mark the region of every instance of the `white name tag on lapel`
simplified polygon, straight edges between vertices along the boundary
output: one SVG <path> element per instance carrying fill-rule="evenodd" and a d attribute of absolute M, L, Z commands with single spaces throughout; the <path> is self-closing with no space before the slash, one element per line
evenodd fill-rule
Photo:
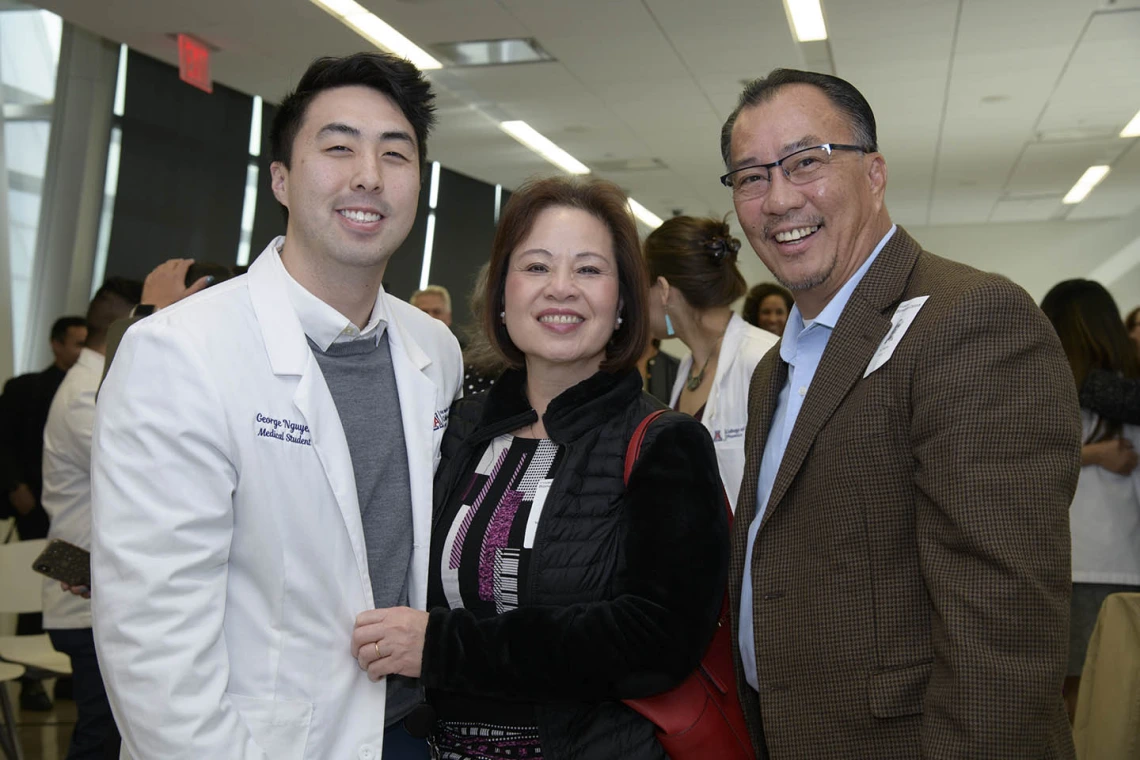
<path fill-rule="evenodd" d="M 912 323 L 929 296 L 920 296 L 900 303 L 891 319 L 891 328 L 881 342 L 869 363 L 863 376 L 865 378 L 882 366 L 891 358 L 895 349 Z"/>

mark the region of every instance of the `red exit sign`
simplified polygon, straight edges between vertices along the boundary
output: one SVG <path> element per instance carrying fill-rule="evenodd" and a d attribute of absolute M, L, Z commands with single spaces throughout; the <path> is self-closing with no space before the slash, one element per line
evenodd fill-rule
<path fill-rule="evenodd" d="M 212 93 L 212 81 L 210 75 L 209 62 L 210 50 L 206 44 L 186 34 L 178 34 L 179 70 L 181 80 L 208 93 Z"/>

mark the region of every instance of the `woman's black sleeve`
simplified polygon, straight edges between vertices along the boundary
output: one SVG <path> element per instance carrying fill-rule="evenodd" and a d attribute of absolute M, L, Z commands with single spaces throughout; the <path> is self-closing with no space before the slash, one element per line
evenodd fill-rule
<path fill-rule="evenodd" d="M 1127 424 L 1140 425 L 1140 380 L 1122 377 L 1110 371 L 1095 369 L 1089 373 L 1080 391 L 1080 406 L 1096 413 L 1102 418 L 1115 422 Z"/>

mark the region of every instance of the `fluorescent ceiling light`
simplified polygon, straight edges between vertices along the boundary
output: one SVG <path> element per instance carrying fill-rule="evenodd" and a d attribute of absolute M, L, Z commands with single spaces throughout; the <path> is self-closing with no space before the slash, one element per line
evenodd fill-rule
<path fill-rule="evenodd" d="M 114 116 L 123 117 L 125 110 L 125 92 L 128 57 L 128 48 L 126 44 L 121 44 L 119 52 L 119 61 L 117 71 L 116 87 L 114 99 L 113 112 Z"/>
<path fill-rule="evenodd" d="M 428 214 L 426 227 L 424 253 L 423 254 L 419 289 L 422 290 L 428 288 L 433 251 L 436 222 L 436 216 L 434 212 Z"/>
<path fill-rule="evenodd" d="M 794 35 L 799 42 L 827 40 L 827 33 L 823 16 L 820 0 L 785 0 L 785 6 L 787 13 L 791 19 Z"/>
<path fill-rule="evenodd" d="M 656 215 L 634 199 L 630 198 L 629 203 L 630 209 L 636 218 L 652 229 L 659 227 L 663 222 L 661 218 Z"/>
<path fill-rule="evenodd" d="M 249 149 L 249 155 L 259 158 L 262 136 L 262 119 L 263 101 L 260 96 L 253 96 Z"/>
<path fill-rule="evenodd" d="M 1130 138 L 1140 136 L 1140 110 L 1124 128 L 1119 135 L 1122 138 Z"/>
<path fill-rule="evenodd" d="M 430 182 L 429 201 L 429 209 L 435 210 L 437 206 L 439 188 L 440 168 L 440 163 L 436 160 L 432 165 Z"/>
<path fill-rule="evenodd" d="M 1090 166 L 1061 201 L 1065 204 L 1077 204 L 1084 200 L 1092 190 L 1110 171 L 1110 167 L 1106 165 Z"/>
<path fill-rule="evenodd" d="M 312 2 L 340 20 L 359 34 L 378 46 L 408 60 L 421 70 L 440 69 L 442 64 L 378 17 L 353 0 L 312 0 Z"/>
<path fill-rule="evenodd" d="M 579 175 L 590 174 L 590 169 L 523 121 L 502 121 L 499 126 L 518 141 L 547 160 L 569 173 Z"/>
<path fill-rule="evenodd" d="M 365 9 L 353 0 L 314 0 L 318 5 L 322 6 L 329 12 L 339 17 L 344 17 L 356 14 L 367 13 Z"/>

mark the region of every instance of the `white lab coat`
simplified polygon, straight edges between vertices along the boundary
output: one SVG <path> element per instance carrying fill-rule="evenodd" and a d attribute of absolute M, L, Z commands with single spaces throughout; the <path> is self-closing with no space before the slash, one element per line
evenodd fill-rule
<path fill-rule="evenodd" d="M 132 325 L 122 341 L 98 399 L 93 452 L 93 614 L 98 655 L 126 757 L 141 759 L 378 760 L 382 751 L 386 684 L 370 682 L 350 652 L 355 617 L 374 606 L 350 453 L 337 410 L 286 291 L 286 272 L 271 245 L 244 276 L 225 282 Z M 461 389 L 462 363 L 457 341 L 442 323 L 387 295 L 383 300 L 410 471 L 414 548 L 409 583 L 410 605 L 425 608 L 433 473 L 450 405 Z M 286 434 L 280 438 L 258 434 L 272 426 Z"/>
<path fill-rule="evenodd" d="M 48 539 L 59 539 L 89 550 L 91 542 L 91 482 L 90 469 L 92 436 L 97 394 L 105 362 L 104 355 L 84 347 L 75 365 L 69 369 L 53 399 L 44 431 L 43 480 L 42 504 L 50 519 Z M 91 606 L 88 600 L 62 590 L 59 581 L 45 577 L 42 579 L 43 621 L 45 630 L 91 628 Z"/>
<path fill-rule="evenodd" d="M 1130 475 L 1122 476 L 1095 465 L 1082 466 L 1070 511 L 1073 582 L 1140 586 L 1140 468 L 1135 469 Z M 1097 416 L 1082 408 L 1083 440 L 1087 440 L 1096 425 Z M 1140 451 L 1140 428 L 1126 424 L 1121 434 Z"/>
<path fill-rule="evenodd" d="M 714 443 L 721 477 L 734 513 L 742 481 L 745 461 L 744 442 L 748 413 L 748 393 L 754 369 L 761 359 L 779 340 L 778 336 L 749 324 L 734 312 L 721 343 L 714 381 L 702 417 L 702 424 L 708 429 Z M 693 371 L 693 360 L 691 354 L 682 359 L 671 397 L 670 406 L 675 408 L 682 391 Z"/>

